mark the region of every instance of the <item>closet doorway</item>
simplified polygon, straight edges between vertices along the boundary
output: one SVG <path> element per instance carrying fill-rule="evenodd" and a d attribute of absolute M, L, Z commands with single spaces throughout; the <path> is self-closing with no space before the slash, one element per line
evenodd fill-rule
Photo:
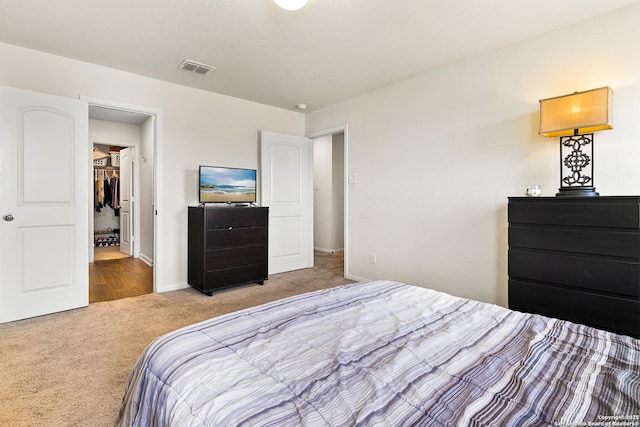
<path fill-rule="evenodd" d="M 154 264 L 155 232 L 154 185 L 155 119 L 155 115 L 94 105 L 90 102 L 89 111 L 89 141 L 92 146 L 93 178 L 93 209 L 90 233 L 93 237 L 89 257 L 89 302 L 109 301 L 154 292 Z"/>

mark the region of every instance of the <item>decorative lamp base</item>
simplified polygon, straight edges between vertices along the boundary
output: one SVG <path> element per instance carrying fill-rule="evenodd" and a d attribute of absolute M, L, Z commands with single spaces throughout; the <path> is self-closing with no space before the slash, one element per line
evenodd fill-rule
<path fill-rule="evenodd" d="M 558 193 L 556 193 L 556 197 L 596 197 L 600 195 L 596 192 L 595 187 L 589 186 L 583 187 L 566 187 L 560 188 Z"/>

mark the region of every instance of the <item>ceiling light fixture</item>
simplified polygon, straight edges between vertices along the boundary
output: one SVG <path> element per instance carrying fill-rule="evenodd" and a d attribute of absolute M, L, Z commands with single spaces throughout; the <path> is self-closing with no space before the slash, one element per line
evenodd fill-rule
<path fill-rule="evenodd" d="M 303 7 L 307 2 L 307 0 L 274 0 L 277 5 L 284 9 L 289 10 L 297 10 Z"/>

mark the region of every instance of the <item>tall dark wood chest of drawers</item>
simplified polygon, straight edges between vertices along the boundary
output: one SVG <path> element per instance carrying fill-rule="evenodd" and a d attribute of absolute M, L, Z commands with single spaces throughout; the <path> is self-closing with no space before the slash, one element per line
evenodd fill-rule
<path fill-rule="evenodd" d="M 563 319 L 639 338 L 640 334 L 640 196 L 609 196 L 576 198 L 570 197 L 509 197 L 508 213 L 509 225 L 509 249 L 508 260 L 509 282 L 509 308 Z"/>
<path fill-rule="evenodd" d="M 268 207 L 219 207 L 206 205 L 188 208 L 188 284 L 204 293 L 211 295 L 213 291 L 245 283 L 256 282 L 262 284 L 268 279 Z"/>

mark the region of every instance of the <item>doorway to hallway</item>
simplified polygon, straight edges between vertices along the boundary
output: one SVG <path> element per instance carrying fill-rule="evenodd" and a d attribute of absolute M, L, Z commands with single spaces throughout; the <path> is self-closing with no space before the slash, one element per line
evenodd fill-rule
<path fill-rule="evenodd" d="M 98 260 L 89 265 L 89 303 L 113 300 L 153 293 L 153 268 L 138 258 L 128 257 L 120 257 L 120 252 L 112 251 L 115 258 Z"/>
<path fill-rule="evenodd" d="M 312 139 L 314 180 L 313 188 L 314 208 L 314 251 L 323 252 L 333 256 L 338 256 L 342 259 L 343 277 L 349 277 L 348 262 L 348 224 L 346 220 L 348 216 L 347 158 L 348 144 L 347 125 L 311 133 L 308 137 Z"/>

